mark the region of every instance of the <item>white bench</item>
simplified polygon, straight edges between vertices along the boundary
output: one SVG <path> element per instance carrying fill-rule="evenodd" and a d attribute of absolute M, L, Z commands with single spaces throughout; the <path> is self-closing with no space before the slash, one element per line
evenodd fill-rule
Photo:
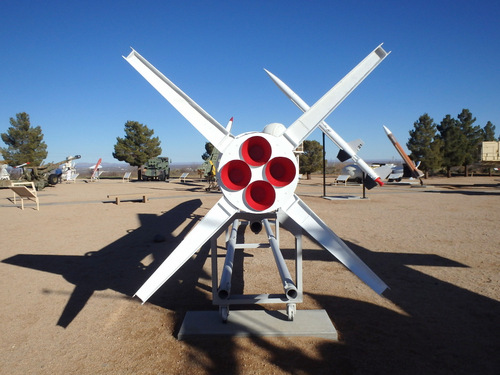
<path fill-rule="evenodd" d="M 188 173 L 183 173 L 179 178 L 180 181 L 184 183 L 186 182 L 186 177 L 190 174 Z"/>
<path fill-rule="evenodd" d="M 339 175 L 335 181 L 335 185 L 342 183 L 345 185 L 346 185 L 348 180 L 350 177 L 350 175 Z"/>
<path fill-rule="evenodd" d="M 16 203 L 16 195 L 20 197 L 21 201 L 21 207 L 24 211 L 24 199 L 32 200 L 32 201 L 36 202 L 36 209 L 39 210 L 39 201 L 35 187 L 33 182 L 17 182 L 12 184 L 9 188 L 14 192 L 14 203 Z M 30 187 L 25 186 L 30 184 Z"/>
<path fill-rule="evenodd" d="M 130 182 L 131 173 L 133 172 L 126 172 L 123 177 L 122 180 L 122 182 Z"/>

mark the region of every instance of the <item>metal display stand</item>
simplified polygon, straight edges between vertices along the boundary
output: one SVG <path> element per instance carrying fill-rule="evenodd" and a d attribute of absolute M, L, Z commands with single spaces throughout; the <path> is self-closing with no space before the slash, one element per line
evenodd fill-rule
<path fill-rule="evenodd" d="M 212 283 L 213 304 L 218 305 L 221 318 L 224 323 L 228 320 L 230 305 L 238 305 L 286 303 L 287 307 L 286 311 L 288 320 L 293 321 L 296 313 L 296 304 L 303 302 L 302 255 L 302 229 L 293 227 L 291 232 L 295 237 L 295 282 L 294 282 L 286 265 L 279 246 L 279 234 L 280 226 L 277 213 L 256 216 L 242 213 L 237 215 L 232 224 L 231 230 L 227 227 L 221 232 L 225 231 L 226 255 L 220 281 L 218 275 L 218 263 L 217 240 L 222 233 L 218 231 L 211 239 Z M 283 284 L 284 294 L 245 294 L 241 295 L 231 294 L 231 280 L 233 268 L 233 262 L 235 251 L 248 248 L 270 248 L 273 252 L 274 258 Z M 237 232 L 241 221 L 247 221 L 251 225 L 264 227 L 269 243 L 237 243 Z M 271 228 L 271 223 L 274 223 L 274 233 Z"/>

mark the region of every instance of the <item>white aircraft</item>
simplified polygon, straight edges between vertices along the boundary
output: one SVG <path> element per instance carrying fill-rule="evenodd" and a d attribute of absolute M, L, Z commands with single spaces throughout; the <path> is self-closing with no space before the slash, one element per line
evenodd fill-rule
<path fill-rule="evenodd" d="M 363 179 L 365 173 L 365 180 L 367 175 L 365 169 L 360 168 L 360 166 L 356 164 L 349 164 L 351 165 L 344 166 L 341 171 L 341 175 L 348 175 L 350 180 L 354 180 L 361 183 Z M 383 180 L 387 179 L 389 175 L 393 172 L 396 167 L 396 164 L 386 164 L 382 165 L 373 165 L 368 167 L 377 175 Z"/>
<path fill-rule="evenodd" d="M 262 132 L 250 132 L 235 136 L 206 112 L 150 63 L 134 50 L 124 59 L 128 62 L 208 140 L 221 154 L 217 172 L 217 179 L 223 195 L 219 200 L 141 287 L 136 294 L 143 302 L 147 301 L 173 274 L 189 260 L 194 253 L 223 228 L 227 228 L 237 214 L 244 213 L 267 226 L 267 219 L 262 219 L 263 214 L 276 214 L 277 221 L 286 228 L 292 224 L 301 228 L 307 234 L 328 251 L 376 292 L 381 293 L 388 287 L 296 194 L 295 193 L 299 178 L 297 161 L 293 152 L 326 118 L 388 54 L 380 45 L 362 61 L 337 84 L 287 128 L 283 124 L 272 123 L 266 126 Z"/>

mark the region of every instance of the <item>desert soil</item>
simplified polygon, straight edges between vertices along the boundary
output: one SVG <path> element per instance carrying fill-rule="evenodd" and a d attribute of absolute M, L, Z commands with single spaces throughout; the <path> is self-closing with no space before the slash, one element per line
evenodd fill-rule
<path fill-rule="evenodd" d="M 500 181 L 499 177 L 439 178 L 427 180 L 426 187 L 390 185 L 368 191 L 366 199 L 324 200 L 321 176 L 314 176 L 312 180 L 301 181 L 296 193 L 391 287 L 383 296 L 378 295 L 344 267 L 331 255 L 309 239 L 304 240 L 304 301 L 297 310 L 324 309 L 340 334 L 340 341 L 309 337 L 196 338 L 179 342 L 177 334 L 187 310 L 217 310 L 212 304 L 209 246 L 204 246 L 144 305 L 132 296 L 147 278 L 222 195 L 204 192 L 205 184 L 200 182 L 130 182 L 112 181 L 65 183 L 40 191 L 40 211 L 35 211 L 33 202 L 27 203 L 24 211 L 14 204 L 10 189 L 0 189 L 1 248 L 0 253 L 0 374 L 396 374 L 500 374 Z M 246 249 L 235 258 L 235 289 L 247 293 L 281 293 L 279 276 L 268 249 Z M 150 195 L 149 203 L 125 202 L 116 206 L 107 194 L 146 193 Z M 327 195 L 362 195 L 360 186 L 327 186 Z M 294 238 L 282 230 L 281 245 L 288 263 Z M 283 309 L 285 305 L 263 305 L 255 308 Z M 246 241 L 254 241 L 253 234 L 244 232 Z"/>

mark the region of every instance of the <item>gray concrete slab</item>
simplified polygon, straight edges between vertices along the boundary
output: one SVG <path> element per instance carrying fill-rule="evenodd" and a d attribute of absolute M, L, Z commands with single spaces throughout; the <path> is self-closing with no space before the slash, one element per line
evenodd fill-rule
<path fill-rule="evenodd" d="M 338 195 L 334 196 L 326 196 L 322 197 L 325 199 L 334 200 L 353 200 L 362 199 L 362 197 L 361 196 L 347 195 Z"/>
<path fill-rule="evenodd" d="M 337 332 L 325 310 L 297 310 L 293 321 L 289 321 L 287 317 L 286 311 L 240 310 L 230 311 L 228 319 L 226 323 L 222 322 L 221 316 L 218 311 L 191 311 L 187 312 L 178 335 L 179 340 L 191 338 L 211 336 L 228 336 L 237 337 L 260 336 L 297 336 L 318 337 L 338 341 L 338 336 Z"/>

